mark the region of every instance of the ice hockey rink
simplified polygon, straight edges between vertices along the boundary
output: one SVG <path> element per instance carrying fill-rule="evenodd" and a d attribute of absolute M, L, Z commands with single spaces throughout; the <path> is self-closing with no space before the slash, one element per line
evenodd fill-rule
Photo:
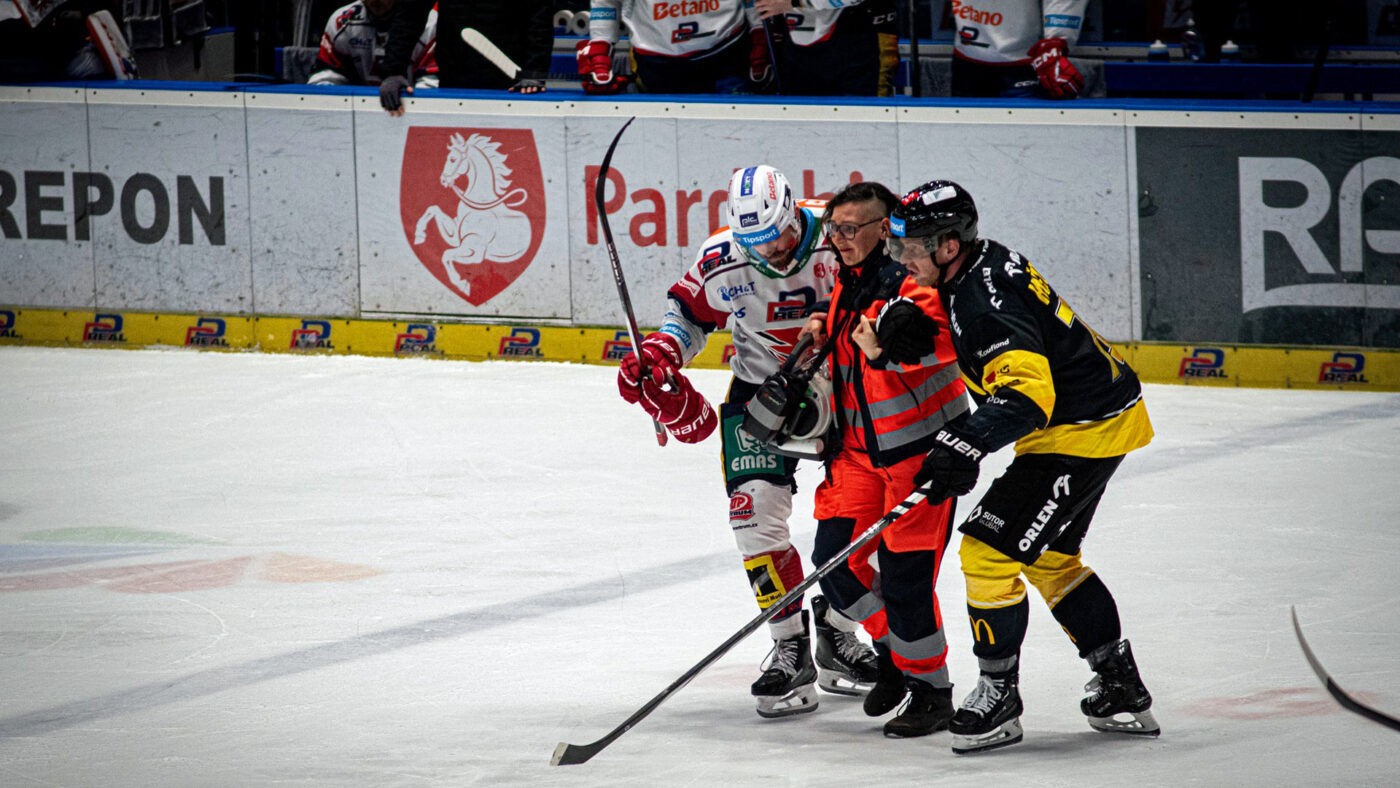
<path fill-rule="evenodd" d="M 1089 533 L 1084 556 L 1113 589 L 1164 733 L 1154 740 L 1093 733 L 1077 709 L 1089 671 L 1037 598 L 1022 659 L 1025 742 L 1003 750 L 955 757 L 947 732 L 912 740 L 885 739 L 856 699 L 824 694 L 815 713 L 773 722 L 757 717 L 747 690 L 770 643 L 761 629 L 587 764 L 551 767 L 555 744 L 597 740 L 751 619 L 756 610 L 729 531 L 716 442 L 658 447 L 645 414 L 617 398 L 613 367 L 539 363 L 6 347 L 0 359 L 0 786 L 504 785 L 624 786 L 1183 786 L 1390 786 L 1400 779 L 1400 734 L 1340 709 L 1309 670 L 1291 628 L 1292 604 L 1319 658 L 1346 691 L 1394 716 L 1400 705 L 1400 394 L 1148 385 L 1147 399 L 1158 437 L 1123 464 Z M 957 702 L 976 682 L 956 553 L 944 561 L 940 587 Z M 804 555 L 813 539 L 810 499 L 821 470 L 803 468 L 793 534 Z M 728 373 L 697 370 L 693 379 L 712 400 L 722 399 Z M 989 460 L 976 496 L 1008 460 L 1009 450 Z"/>

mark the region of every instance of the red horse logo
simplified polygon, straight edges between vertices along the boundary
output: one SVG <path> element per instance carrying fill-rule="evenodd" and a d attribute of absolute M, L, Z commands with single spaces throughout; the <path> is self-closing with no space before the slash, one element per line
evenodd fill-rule
<path fill-rule="evenodd" d="M 471 129 L 410 127 L 402 167 L 400 202 L 402 224 L 418 258 L 439 281 L 466 301 L 479 306 L 499 294 L 528 267 L 541 242 L 545 225 L 545 193 L 532 132 L 527 129 Z"/>

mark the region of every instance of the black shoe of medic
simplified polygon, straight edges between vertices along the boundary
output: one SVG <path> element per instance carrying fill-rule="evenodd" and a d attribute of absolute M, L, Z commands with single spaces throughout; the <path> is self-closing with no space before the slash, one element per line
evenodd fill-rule
<path fill-rule="evenodd" d="M 802 633 L 775 641 L 773 649 L 765 660 L 762 675 L 751 685 L 751 692 L 756 698 L 758 715 L 767 718 L 777 718 L 814 711 L 818 705 L 815 687 L 817 672 L 812 660 L 807 610 L 801 611 Z"/>
<path fill-rule="evenodd" d="M 884 725 L 883 732 L 886 737 L 907 738 L 928 735 L 947 728 L 955 712 L 952 700 L 952 686 L 939 688 L 912 677 L 906 681 L 909 692 L 909 699 L 899 714 Z"/>
<path fill-rule="evenodd" d="M 1018 719 L 1023 709 L 1018 689 L 1018 674 L 1014 671 L 1002 674 L 980 673 L 977 685 L 953 716 L 948 729 L 953 735 L 952 752 L 961 754 L 1007 746 L 1020 742 L 1024 735 Z"/>
<path fill-rule="evenodd" d="M 863 643 L 856 634 L 841 630 L 829 623 L 827 617 L 830 612 L 829 604 L 823 596 L 814 596 L 811 603 L 816 633 L 815 660 L 820 688 L 831 693 L 858 696 L 866 695 L 874 687 L 879 675 L 877 658 L 873 649 Z"/>
<path fill-rule="evenodd" d="M 907 690 L 904 674 L 894 663 L 892 654 L 888 646 L 878 642 L 875 647 L 877 655 L 878 678 L 875 685 L 866 696 L 863 705 L 864 712 L 867 716 L 876 717 L 881 716 L 895 709 L 905 697 Z"/>
<path fill-rule="evenodd" d="M 1088 696 L 1081 701 L 1081 709 L 1086 716 L 1091 727 L 1099 731 L 1151 736 L 1160 735 L 1160 727 L 1151 712 L 1152 698 L 1142 682 L 1128 640 L 1119 640 L 1092 652 L 1088 658 L 1097 675 L 1085 686 Z"/>

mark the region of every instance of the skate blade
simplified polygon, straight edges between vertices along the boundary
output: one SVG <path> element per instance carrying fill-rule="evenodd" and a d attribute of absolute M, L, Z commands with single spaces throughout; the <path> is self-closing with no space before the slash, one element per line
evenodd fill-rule
<path fill-rule="evenodd" d="M 818 706 L 817 694 L 813 685 L 809 684 L 797 688 L 784 696 L 756 696 L 757 704 L 757 713 L 762 717 L 772 719 L 814 712 Z"/>
<path fill-rule="evenodd" d="M 1143 736 L 1160 736 L 1160 727 L 1149 709 L 1141 712 L 1122 712 L 1132 719 L 1120 719 L 1116 716 L 1112 717 L 1087 717 L 1089 725 L 1096 730 L 1104 732 Z"/>
<path fill-rule="evenodd" d="M 983 751 L 1013 745 L 1023 740 L 1023 730 L 1019 722 L 1019 718 L 1014 718 L 1004 723 L 994 730 L 981 734 L 953 734 L 952 751 L 957 754 L 964 754 Z"/>
<path fill-rule="evenodd" d="M 874 686 L 874 682 L 861 682 L 857 681 L 847 674 L 837 671 L 818 668 L 818 685 L 822 690 L 835 694 L 850 696 L 866 696 Z"/>

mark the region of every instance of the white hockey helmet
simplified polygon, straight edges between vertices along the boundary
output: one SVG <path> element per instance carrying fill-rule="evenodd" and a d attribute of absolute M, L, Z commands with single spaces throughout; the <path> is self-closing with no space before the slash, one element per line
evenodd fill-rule
<path fill-rule="evenodd" d="M 768 165 L 757 165 L 735 171 L 730 181 L 728 197 L 728 219 L 731 232 L 746 259 L 755 264 L 767 265 L 767 261 L 753 251 L 753 247 L 775 240 L 789 227 L 799 230 L 795 202 L 789 182 L 781 172 Z"/>

